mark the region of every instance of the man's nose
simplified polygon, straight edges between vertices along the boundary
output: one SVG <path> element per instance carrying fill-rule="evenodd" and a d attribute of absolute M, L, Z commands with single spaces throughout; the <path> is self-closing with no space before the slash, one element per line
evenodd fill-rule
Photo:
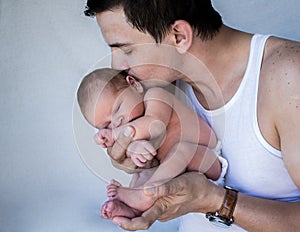
<path fill-rule="evenodd" d="M 125 70 L 129 69 L 130 66 L 129 65 L 127 60 L 121 52 L 117 51 L 116 51 L 112 53 L 111 65 L 113 69 L 121 70 Z"/>

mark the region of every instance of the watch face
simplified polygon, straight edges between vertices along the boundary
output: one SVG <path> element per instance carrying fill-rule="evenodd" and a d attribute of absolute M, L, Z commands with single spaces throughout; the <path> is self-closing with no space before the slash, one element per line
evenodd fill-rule
<path fill-rule="evenodd" d="M 215 218 L 215 220 L 210 220 L 210 221 L 213 225 L 223 228 L 227 228 L 231 226 L 229 225 L 227 225 L 224 221 L 219 218 Z"/>
<path fill-rule="evenodd" d="M 214 225 L 219 226 L 217 227 L 227 228 L 231 226 L 232 221 L 225 218 L 214 215 L 206 215 L 206 218 Z"/>

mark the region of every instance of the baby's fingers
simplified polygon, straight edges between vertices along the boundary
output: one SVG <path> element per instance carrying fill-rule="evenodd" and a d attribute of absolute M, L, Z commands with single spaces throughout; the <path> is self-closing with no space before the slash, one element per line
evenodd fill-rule
<path fill-rule="evenodd" d="M 145 160 L 144 158 L 145 161 L 141 161 L 137 156 L 138 155 L 135 155 L 131 156 L 131 158 L 135 165 L 139 167 L 144 167 L 145 166 L 146 158 Z"/>
<path fill-rule="evenodd" d="M 152 157 L 157 155 L 157 150 L 153 147 L 151 143 L 146 143 L 145 145 L 145 149 L 149 152 L 145 155 L 151 155 L 151 159 L 152 159 L 154 158 Z"/>

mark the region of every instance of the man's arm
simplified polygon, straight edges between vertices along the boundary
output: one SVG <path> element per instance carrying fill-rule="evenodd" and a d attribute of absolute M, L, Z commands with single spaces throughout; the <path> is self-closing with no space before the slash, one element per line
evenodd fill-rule
<path fill-rule="evenodd" d="M 300 174 L 298 170 L 300 163 L 300 145 L 299 141 L 300 135 L 300 43 L 292 41 L 271 38 L 267 48 L 267 52 L 261 72 L 259 91 L 258 108 L 258 119 L 260 128 L 264 137 L 271 145 L 281 151 L 284 163 L 291 177 L 296 185 L 300 188 Z"/>
<path fill-rule="evenodd" d="M 265 113 L 259 118 L 271 121 L 273 128 L 264 133 L 273 146 L 281 150 L 284 162 L 287 169 L 296 186 L 300 187 L 300 172 L 297 170 L 300 165 L 300 144 L 299 142 L 300 134 L 300 49 L 299 44 L 291 44 L 287 43 L 282 46 L 275 49 L 271 59 L 265 62 L 260 84 L 260 90 L 268 94 L 259 100 L 268 98 L 267 101 L 259 102 L 263 107 L 267 107 L 271 111 L 267 119 Z M 212 184 L 202 174 L 189 172 L 182 175 L 164 184 L 150 189 L 146 189 L 146 193 L 158 198 L 153 207 L 143 213 L 140 217 L 129 220 L 125 218 L 114 218 L 113 221 L 124 229 L 133 230 L 148 228 L 156 219 L 163 221 L 169 220 L 180 216 L 190 212 L 213 212 L 219 209 L 223 201 L 226 192 L 221 188 Z M 285 202 L 254 197 L 239 193 L 236 207 L 233 215 L 236 224 L 248 231 L 270 231 L 277 232 L 288 231 L 300 231 L 300 202 Z"/>
<path fill-rule="evenodd" d="M 276 56 L 271 59 L 273 67 L 267 69 L 266 77 L 266 81 L 270 97 L 267 105 L 271 105 L 271 119 L 274 123 L 276 133 L 271 138 L 276 138 L 270 141 L 274 141 L 273 146 L 278 147 L 281 151 L 284 162 L 290 176 L 298 188 L 300 188 L 300 174 L 299 170 L 300 162 L 300 145 L 299 141 L 300 135 L 300 54 L 296 52 L 297 47 L 300 52 L 299 44 L 286 44 L 284 49 L 279 48 Z M 285 202 L 269 200 L 251 197 L 243 194 L 239 194 L 239 198 L 234 215 L 237 224 L 249 231 L 300 231 L 300 202 Z"/>
<path fill-rule="evenodd" d="M 159 186 L 150 188 L 145 188 L 145 193 L 148 195 L 158 199 L 153 206 L 139 217 L 131 219 L 120 217 L 115 217 L 112 221 L 116 224 L 127 230 L 136 230 L 149 228 L 156 220 L 167 221 L 190 212 L 214 212 L 220 208 L 225 195 L 225 190 L 211 183 L 203 174 L 196 172 L 187 172 Z M 258 198 L 239 193 L 236 207 L 233 215 L 236 224 L 248 231 L 272 231 L 276 232 L 289 231 L 300 231 L 300 202 L 283 202 Z"/>
<path fill-rule="evenodd" d="M 273 101 L 272 102 L 274 110 L 273 116 L 280 143 L 280 148 L 284 162 L 289 174 L 296 185 L 300 188 L 300 174 L 299 170 L 300 162 L 300 99 L 300 43 L 290 42 L 286 44 L 286 48 L 282 53 L 283 58 L 278 61 L 277 75 L 275 76 L 276 80 L 274 87 Z"/>

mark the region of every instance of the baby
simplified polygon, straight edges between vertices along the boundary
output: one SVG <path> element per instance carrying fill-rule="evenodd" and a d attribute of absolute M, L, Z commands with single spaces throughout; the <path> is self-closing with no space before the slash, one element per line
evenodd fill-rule
<path fill-rule="evenodd" d="M 105 68 L 96 70 L 84 77 L 79 87 L 77 94 L 78 102 L 82 113 L 87 121 L 94 127 L 99 129 L 98 142 L 104 147 L 111 147 L 120 133 L 128 126 L 134 128 L 135 132 L 133 140 L 128 147 L 126 156 L 131 158 L 135 165 L 144 169 L 139 173 L 134 175 L 129 188 L 121 186 L 117 181 L 113 180 L 107 188 L 108 201 L 102 207 L 102 216 L 110 219 L 117 216 L 124 216 L 130 218 L 138 216 L 152 205 L 156 199 L 145 196 L 143 192 L 143 186 L 162 182 L 173 178 L 186 171 L 199 171 L 212 180 L 222 179 L 226 173 L 227 163 L 220 155 L 221 151 L 221 146 L 215 134 L 206 122 L 168 91 L 159 87 L 152 87 L 145 91 L 143 85 L 134 78 L 116 70 Z M 148 161 L 158 159 L 160 164 L 155 168 L 149 169 L 145 167 Z"/>

